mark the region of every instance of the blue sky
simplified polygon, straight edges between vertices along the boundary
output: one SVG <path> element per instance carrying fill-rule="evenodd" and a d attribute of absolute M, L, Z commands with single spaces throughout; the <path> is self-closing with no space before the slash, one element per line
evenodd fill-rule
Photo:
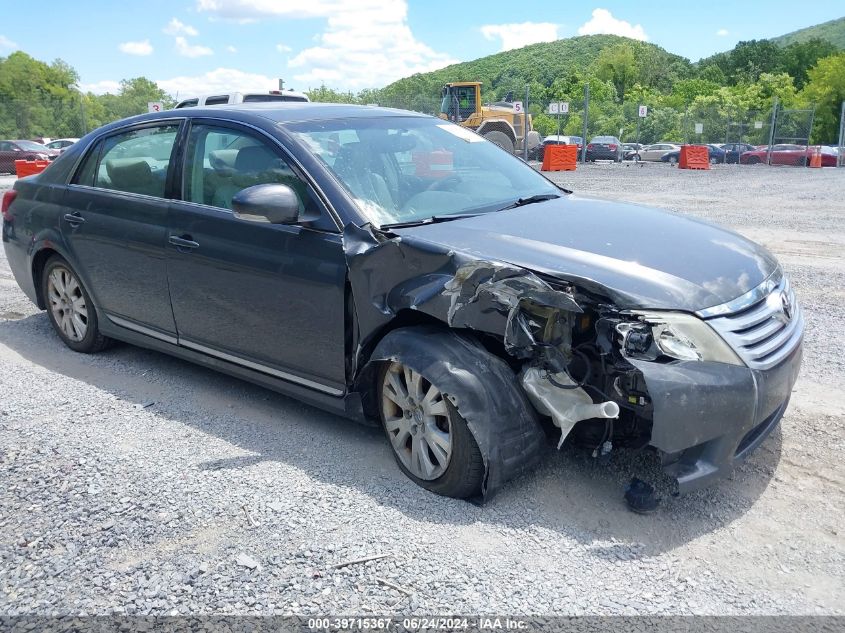
<path fill-rule="evenodd" d="M 171 94 L 181 94 L 274 88 L 278 77 L 284 77 L 286 87 L 305 89 L 321 85 L 353 90 L 384 85 L 400 77 L 531 43 L 582 34 L 608 32 L 645 39 L 693 60 L 730 48 L 739 40 L 771 37 L 844 15 L 845 5 L 841 0 L 821 0 L 798 4 L 793 0 L 714 0 L 704 3 L 601 0 L 594 2 L 515 0 L 502 1 L 388 0 L 148 0 L 142 3 L 118 3 L 113 0 L 45 1 L 36 13 L 28 3 L 6 1 L 0 26 L 0 56 L 20 48 L 40 60 L 64 59 L 79 71 L 82 87 L 96 92 L 115 91 L 118 80 L 142 75 L 155 80 Z"/>

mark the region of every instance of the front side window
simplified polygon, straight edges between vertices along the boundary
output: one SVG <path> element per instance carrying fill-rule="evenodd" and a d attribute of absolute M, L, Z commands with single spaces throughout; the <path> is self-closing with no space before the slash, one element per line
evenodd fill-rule
<path fill-rule="evenodd" d="M 560 190 L 529 166 L 473 132 L 438 119 L 418 117 L 368 117 L 295 123 L 284 126 L 312 152 L 321 159 L 327 168 L 346 189 L 364 215 L 375 225 L 420 221 L 435 216 L 480 213 L 498 210 L 521 199 L 537 195 L 560 196 Z"/>
<path fill-rule="evenodd" d="M 276 183 L 288 185 L 298 196 L 300 203 L 300 211 L 316 211 L 318 208 L 308 186 L 293 170 L 278 150 L 267 141 L 237 129 L 207 125 L 193 125 L 190 132 L 183 179 L 183 200 L 190 202 L 231 210 L 233 196 L 241 190 L 255 185 Z"/>
<path fill-rule="evenodd" d="M 94 173 L 93 186 L 100 188 L 159 197 L 164 197 L 167 174 L 179 126 L 174 124 L 165 125 L 131 130 L 105 139 L 102 144 L 98 166 Z M 84 165 L 80 177 L 85 176 L 87 165 Z"/>

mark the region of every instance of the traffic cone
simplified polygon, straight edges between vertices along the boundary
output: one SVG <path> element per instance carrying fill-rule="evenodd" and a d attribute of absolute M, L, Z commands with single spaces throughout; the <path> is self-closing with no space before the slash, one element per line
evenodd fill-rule
<path fill-rule="evenodd" d="M 820 147 L 816 147 L 810 161 L 810 168 L 822 168 L 822 159 Z"/>

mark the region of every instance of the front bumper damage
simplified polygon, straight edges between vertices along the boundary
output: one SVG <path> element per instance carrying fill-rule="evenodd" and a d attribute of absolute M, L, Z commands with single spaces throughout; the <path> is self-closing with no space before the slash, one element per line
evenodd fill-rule
<path fill-rule="evenodd" d="M 488 348 L 497 340 L 503 364 L 495 368 L 496 379 L 511 374 L 522 388 L 522 397 L 505 388 L 484 389 L 482 401 L 454 401 L 477 440 L 487 471 L 483 497 L 488 498 L 507 480 L 535 464 L 539 458 L 542 432 L 537 413 L 550 419 L 561 432 L 554 440 L 583 436 L 582 430 L 597 430 L 586 442 L 604 453 L 612 446 L 652 447 L 661 453 L 667 473 L 677 479 L 680 494 L 692 491 L 727 473 L 775 428 L 786 407 L 801 362 L 801 345 L 779 366 L 763 371 L 722 363 L 699 361 L 658 362 L 632 359 L 622 355 L 614 338 L 615 325 L 625 318 L 615 306 L 614 296 L 600 294 L 594 285 L 546 279 L 524 268 L 444 249 L 426 241 L 348 225 L 343 236 L 354 300 L 350 374 L 357 391 L 367 394 L 375 363 L 395 358 L 397 352 L 378 345 L 381 334 L 404 315 L 426 316 L 459 332 L 473 331 Z M 456 392 L 461 385 L 469 392 L 479 379 L 473 372 L 458 371 L 452 362 L 441 363 L 426 350 L 423 337 L 418 357 L 402 359 L 435 373 Z"/>
<path fill-rule="evenodd" d="M 765 371 L 748 369 L 744 367 L 698 361 L 664 364 L 634 360 L 630 361 L 642 374 L 652 400 L 653 413 L 650 445 L 661 451 L 665 472 L 677 480 L 681 495 L 698 489 L 729 473 L 734 466 L 752 452 L 777 426 L 786 409 L 801 364 L 802 350 L 800 344 L 779 366 Z"/>

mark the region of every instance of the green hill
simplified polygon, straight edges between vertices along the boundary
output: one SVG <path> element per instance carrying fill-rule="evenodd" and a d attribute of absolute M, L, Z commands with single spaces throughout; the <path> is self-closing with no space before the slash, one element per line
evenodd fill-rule
<path fill-rule="evenodd" d="M 664 73 L 667 81 L 674 70 L 674 75 L 687 73 L 691 63 L 685 58 L 671 54 L 656 45 L 613 35 L 589 35 L 557 40 L 552 42 L 532 44 L 518 49 L 498 53 L 474 60 L 456 64 L 429 73 L 417 74 L 394 82 L 381 90 L 382 102 L 395 101 L 402 103 L 403 98 L 409 99 L 413 96 L 429 95 L 434 99 L 439 99 L 440 88 L 447 82 L 462 81 L 481 81 L 485 101 L 503 97 L 508 91 L 513 90 L 517 99 L 528 83 L 548 88 L 557 79 L 584 72 L 596 59 L 602 50 L 624 42 L 634 47 L 638 58 L 645 60 L 654 73 L 655 83 L 659 84 Z"/>
<path fill-rule="evenodd" d="M 796 42 L 804 42 L 814 39 L 819 39 L 827 41 L 833 44 L 839 48 L 845 49 L 845 17 L 843 17 L 813 26 L 802 29 L 771 39 L 772 42 L 784 47 Z"/>

